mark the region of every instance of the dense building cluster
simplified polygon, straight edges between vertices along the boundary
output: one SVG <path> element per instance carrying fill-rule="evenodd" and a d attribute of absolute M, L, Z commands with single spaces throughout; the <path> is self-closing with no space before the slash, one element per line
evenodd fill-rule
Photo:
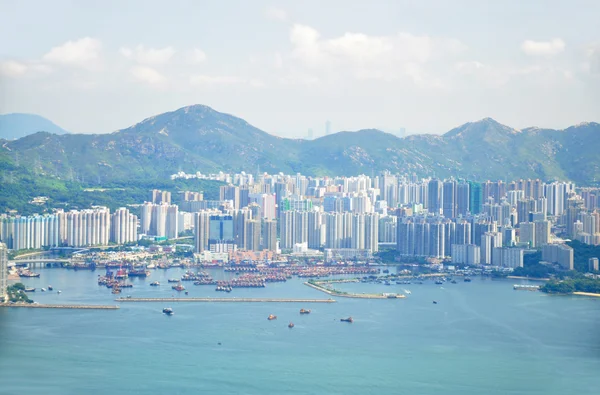
<path fill-rule="evenodd" d="M 149 201 L 130 208 L 121 208 L 112 213 L 105 207 L 70 212 L 57 211 L 52 214 L 27 216 L 4 216 L 0 218 L 0 239 L 11 249 L 41 248 L 47 246 L 87 246 L 136 242 L 141 236 L 162 240 L 193 234 L 195 252 L 227 253 L 240 250 L 281 252 L 306 255 L 323 253 L 327 259 L 367 259 L 382 246 L 395 247 L 399 256 L 432 259 L 449 259 L 458 264 L 481 264 L 510 267 L 522 266 L 524 253 L 533 249 L 543 250 L 544 259 L 572 269 L 573 259 L 565 240 L 576 239 L 588 244 L 600 244 L 600 188 L 577 188 L 570 182 L 531 180 L 477 182 L 457 179 L 419 178 L 415 174 L 401 175 L 385 172 L 377 176 L 323 177 L 263 173 L 256 176 L 242 172 L 238 174 L 189 175 L 179 174 L 173 178 L 202 178 L 222 181 L 218 200 L 205 200 L 202 192 L 182 191 L 173 199 L 169 191 L 151 190 Z M 129 209 L 139 211 L 139 219 Z"/>

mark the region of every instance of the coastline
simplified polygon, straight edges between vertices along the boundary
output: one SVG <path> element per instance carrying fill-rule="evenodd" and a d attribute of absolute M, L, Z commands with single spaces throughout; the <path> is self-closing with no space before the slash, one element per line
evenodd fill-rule
<path fill-rule="evenodd" d="M 582 292 L 574 292 L 571 294 L 581 296 L 597 297 L 600 297 L 600 293 L 596 293 Z"/>
<path fill-rule="evenodd" d="M 549 278 L 537 278 L 533 277 L 517 276 L 510 276 L 510 275 L 505 278 L 512 279 L 517 279 L 535 281 L 548 281 L 551 279 Z"/>
<path fill-rule="evenodd" d="M 325 293 L 332 296 L 349 298 L 364 299 L 402 299 L 407 297 L 402 294 L 397 294 L 393 297 L 389 297 L 383 294 L 355 294 L 351 293 L 345 294 L 341 293 L 338 291 L 332 290 L 322 286 L 318 283 L 314 283 L 304 282 L 304 285 L 308 286 L 312 288 Z M 349 282 L 348 280 L 344 282 Z"/>

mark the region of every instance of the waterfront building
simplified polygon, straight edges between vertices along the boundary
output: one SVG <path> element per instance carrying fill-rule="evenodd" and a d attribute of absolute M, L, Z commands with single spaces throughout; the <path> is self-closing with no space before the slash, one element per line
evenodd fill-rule
<path fill-rule="evenodd" d="M 128 208 L 119 208 L 111 215 L 110 226 L 110 241 L 119 244 L 124 244 L 134 242 L 136 242 L 138 238 L 137 229 L 138 221 L 137 216 L 129 212 Z"/>
<path fill-rule="evenodd" d="M 7 296 L 7 290 L 8 268 L 8 251 L 7 247 L 4 243 L 0 243 L 0 301 L 4 301 Z"/>
<path fill-rule="evenodd" d="M 536 228 L 535 223 L 529 222 L 523 222 L 519 224 L 519 243 L 522 245 L 526 245 L 530 248 L 537 248 L 536 239 Z"/>
<path fill-rule="evenodd" d="M 542 247 L 542 259 L 547 262 L 558 263 L 563 269 L 568 270 L 573 270 L 574 266 L 574 250 L 570 246 L 560 243 L 562 244 L 548 244 Z"/>
<path fill-rule="evenodd" d="M 519 248 L 495 247 L 492 253 L 492 265 L 497 266 L 506 267 L 510 268 L 523 267 L 524 250 Z"/>

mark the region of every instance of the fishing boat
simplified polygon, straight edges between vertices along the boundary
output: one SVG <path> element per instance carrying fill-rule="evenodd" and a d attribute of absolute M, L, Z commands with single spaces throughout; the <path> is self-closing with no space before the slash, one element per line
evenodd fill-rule
<path fill-rule="evenodd" d="M 160 286 L 160 282 L 156 281 L 155 281 L 151 283 L 150 286 Z"/>
<path fill-rule="evenodd" d="M 353 318 L 351 317 L 347 317 L 349 318 L 343 318 L 339 320 L 342 322 L 354 323 L 353 322 Z"/>
<path fill-rule="evenodd" d="M 472 281 L 471 278 L 467 277 L 465 277 L 464 280 L 464 282 L 471 282 Z"/>
<path fill-rule="evenodd" d="M 438 304 L 438 302 L 434 300 L 433 303 L 434 304 Z"/>
<path fill-rule="evenodd" d="M 35 292 L 36 290 L 36 288 L 25 288 L 24 291 L 27 292 Z"/>
<path fill-rule="evenodd" d="M 180 292 L 185 290 L 185 287 L 183 285 L 179 284 L 172 286 L 172 289 L 177 291 Z"/>
<path fill-rule="evenodd" d="M 277 319 L 277 316 L 276 315 L 272 315 L 272 314 L 268 316 L 268 320 L 273 320 Z"/>
<path fill-rule="evenodd" d="M 294 326 L 294 325 L 291 321 L 288 325 L 288 328 L 293 328 Z"/>
<path fill-rule="evenodd" d="M 311 312 L 311 310 L 301 309 L 300 312 L 300 314 L 310 314 Z"/>
<path fill-rule="evenodd" d="M 174 312 L 172 308 L 163 308 L 162 312 L 166 315 L 170 316 L 174 314 Z"/>
<path fill-rule="evenodd" d="M 50 285 L 49 284 L 47 288 L 49 291 L 53 291 L 53 287 Z"/>
<path fill-rule="evenodd" d="M 45 288 L 41 288 L 41 292 L 45 292 L 47 290 Z"/>
<path fill-rule="evenodd" d="M 180 282 L 180 280 L 178 279 L 171 278 L 173 279 L 168 279 L 168 282 L 171 283 L 176 283 Z"/>

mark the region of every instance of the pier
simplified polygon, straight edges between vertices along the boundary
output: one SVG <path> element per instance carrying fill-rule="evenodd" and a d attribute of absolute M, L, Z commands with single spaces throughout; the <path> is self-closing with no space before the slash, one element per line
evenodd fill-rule
<path fill-rule="evenodd" d="M 120 308 L 118 305 L 57 305 L 26 303 L 17 303 L 13 304 L 7 303 L 0 303 L 0 307 L 21 308 L 27 308 L 50 309 L 69 309 L 92 310 L 116 310 Z"/>
<path fill-rule="evenodd" d="M 212 302 L 225 303 L 229 302 L 248 303 L 335 303 L 336 301 L 332 299 L 291 299 L 269 298 L 117 298 L 116 302 Z"/>
<path fill-rule="evenodd" d="M 348 293 L 339 291 L 332 288 L 327 288 L 321 284 L 327 283 L 331 283 L 336 282 L 335 281 L 319 282 L 306 282 L 303 284 L 320 291 L 333 296 L 349 298 L 368 299 L 402 299 L 406 297 L 405 295 L 401 294 L 364 294 Z M 357 282 L 355 281 L 342 281 L 345 282 Z"/>

